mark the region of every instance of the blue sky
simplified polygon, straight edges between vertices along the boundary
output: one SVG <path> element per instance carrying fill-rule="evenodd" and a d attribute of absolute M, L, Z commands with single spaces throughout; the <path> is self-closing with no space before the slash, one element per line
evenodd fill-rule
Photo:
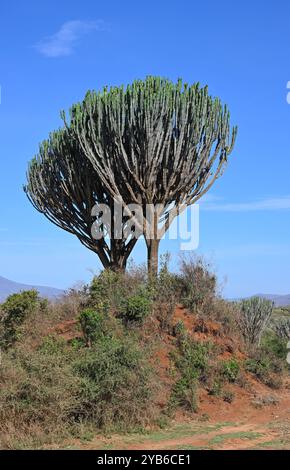
<path fill-rule="evenodd" d="M 287 83 L 290 79 L 290 3 L 286 0 L 227 1 L 159 0 L 142 2 L 126 1 L 29 1 L 25 2 L 12 0 L 1 5 L 0 30 L 0 81 L 2 92 L 0 111 L 0 156 L 1 160 L 0 183 L 0 275 L 21 282 L 43 284 L 65 288 L 80 280 L 87 280 L 101 267 L 97 257 L 79 244 L 77 239 L 54 226 L 31 206 L 22 190 L 27 163 L 37 151 L 38 143 L 60 124 L 59 112 L 82 98 L 88 89 L 129 82 L 147 75 L 161 75 L 174 80 L 181 76 L 188 82 L 200 81 L 202 85 L 208 84 L 210 93 L 218 96 L 230 106 L 232 123 L 239 126 L 238 138 L 226 172 L 216 183 L 200 212 L 200 252 L 212 261 L 221 280 L 225 280 L 224 294 L 232 297 L 259 293 L 290 293 L 290 158 L 290 105 L 286 102 Z M 172 251 L 174 265 L 179 248 L 179 241 L 163 241 L 161 251 Z M 144 243 L 139 242 L 133 254 L 136 263 L 145 260 Z"/>

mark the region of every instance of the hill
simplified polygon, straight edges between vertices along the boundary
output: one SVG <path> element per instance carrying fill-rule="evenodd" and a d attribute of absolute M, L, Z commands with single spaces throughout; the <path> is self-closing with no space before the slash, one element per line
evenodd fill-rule
<path fill-rule="evenodd" d="M 290 304 L 290 294 L 285 295 L 267 294 L 257 294 L 257 296 L 273 301 L 275 306 L 278 307 L 282 307 L 289 306 Z"/>
<path fill-rule="evenodd" d="M 20 294 L 16 307 L 13 301 L 6 309 L 0 325 L 1 368 L 0 407 L 0 449 L 48 448 L 47 446 L 106 448 L 186 448 L 233 448 L 256 447 L 260 445 L 290 447 L 284 433 L 288 433 L 289 425 L 285 421 L 289 407 L 289 371 L 285 358 L 287 353 L 285 341 L 273 331 L 264 330 L 260 344 L 249 340 L 248 332 L 240 321 L 240 311 L 237 306 L 222 299 L 217 293 L 217 282 L 206 266 L 190 261 L 185 263 L 178 277 L 165 270 L 152 282 L 148 283 L 146 271 L 131 269 L 124 273 L 104 271 L 94 278 L 88 290 L 70 291 L 58 302 L 39 302 Z M 128 432 L 145 430 L 152 436 L 145 442 L 124 441 Z M 117 443 L 105 440 L 109 433 L 117 438 Z M 281 426 L 281 434 L 276 434 L 276 429 L 270 428 L 273 424 Z"/>
<path fill-rule="evenodd" d="M 254 296 L 243 297 L 246 299 L 248 299 L 255 296 L 263 298 L 269 300 L 273 302 L 275 307 L 286 307 L 290 306 L 290 294 L 283 295 L 273 294 L 267 294 L 259 293 L 257 294 L 252 295 Z M 243 298 L 231 298 L 230 301 L 241 301 Z"/>
<path fill-rule="evenodd" d="M 2 302 L 11 294 L 17 293 L 24 290 L 36 289 L 42 297 L 45 297 L 49 299 L 54 299 L 60 296 L 65 292 L 60 289 L 45 286 L 29 285 L 15 282 L 0 276 L 0 302 Z"/>

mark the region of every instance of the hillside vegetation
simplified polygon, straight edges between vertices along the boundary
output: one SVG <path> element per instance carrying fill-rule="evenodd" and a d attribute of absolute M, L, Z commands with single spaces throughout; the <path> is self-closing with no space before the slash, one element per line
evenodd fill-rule
<path fill-rule="evenodd" d="M 272 315 L 272 303 L 264 299 L 254 298 L 238 303 L 226 302 L 218 293 L 217 279 L 203 260 L 196 258 L 182 259 L 179 274 L 169 273 L 165 257 L 157 278 L 148 279 L 145 268 L 132 266 L 125 274 L 106 270 L 95 277 L 90 285 L 78 290 L 70 290 L 58 303 L 51 303 L 40 298 L 35 290 L 12 295 L 1 305 L 0 340 L 2 353 L 0 371 L 0 448 L 35 448 L 62 442 L 67 439 L 82 439 L 100 433 L 137 431 L 164 428 L 177 419 L 211 419 L 204 413 L 202 403 L 213 398 L 222 404 L 233 405 L 240 390 L 252 390 L 259 384 L 270 391 L 282 389 L 289 371 L 286 360 L 289 320 Z M 258 397 L 254 406 L 264 407 L 268 404 Z"/>

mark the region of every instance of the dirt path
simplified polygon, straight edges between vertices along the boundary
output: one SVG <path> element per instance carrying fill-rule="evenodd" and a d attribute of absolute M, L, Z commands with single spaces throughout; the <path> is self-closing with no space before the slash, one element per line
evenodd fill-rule
<path fill-rule="evenodd" d="M 90 449 L 109 450 L 204 450 L 210 449 L 223 450 L 254 449 L 290 449 L 290 419 L 272 423 L 273 422 L 264 423 L 264 425 L 252 423 L 197 423 L 197 422 L 178 424 L 169 429 L 160 431 L 153 432 L 143 435 L 138 434 L 118 435 L 113 435 L 109 437 L 98 436 L 93 438 L 90 442 L 80 441 L 72 443 L 64 448 L 89 450 Z"/>
<path fill-rule="evenodd" d="M 130 450 L 164 450 L 215 449 L 219 450 L 252 449 L 290 449 L 290 394 L 288 388 L 279 394 L 279 403 L 257 408 L 250 404 L 249 395 L 240 396 L 234 404 L 227 404 L 208 399 L 201 402 L 201 412 L 197 415 L 193 415 L 191 419 L 181 416 L 165 430 L 149 431 L 144 434 L 132 434 L 105 436 L 93 436 L 89 438 L 68 443 L 61 448 L 74 449 Z M 259 391 L 259 397 L 269 395 L 264 395 L 265 391 L 262 387 Z M 211 416 L 208 420 L 207 415 Z"/>
<path fill-rule="evenodd" d="M 278 435 L 263 428 L 257 428 L 250 425 L 226 426 L 214 431 L 203 433 L 201 428 L 201 433 L 197 433 L 193 432 L 194 435 L 186 437 L 179 437 L 174 439 L 164 440 L 159 442 L 149 441 L 144 444 L 141 443 L 142 449 L 149 450 L 166 449 L 199 448 L 207 448 L 211 447 L 216 448 L 233 448 L 240 449 L 246 447 L 246 441 L 250 442 L 252 446 L 268 440 L 268 441 L 273 439 Z M 128 449 L 139 449 L 138 444 L 128 447 Z"/>

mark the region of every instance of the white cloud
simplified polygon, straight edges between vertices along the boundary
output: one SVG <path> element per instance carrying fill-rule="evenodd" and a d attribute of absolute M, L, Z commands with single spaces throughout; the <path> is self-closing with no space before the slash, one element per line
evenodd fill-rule
<path fill-rule="evenodd" d="M 74 51 L 74 48 L 78 40 L 85 34 L 96 31 L 103 31 L 107 28 L 105 24 L 102 20 L 94 21 L 85 21 L 75 20 L 71 21 L 65 22 L 57 32 L 51 36 L 45 38 L 34 46 L 36 50 L 46 57 L 54 58 L 71 55 Z"/>
<path fill-rule="evenodd" d="M 267 198 L 254 201 L 246 202 L 224 203 L 213 203 L 205 201 L 201 204 L 203 210 L 214 211 L 240 212 L 261 211 L 265 211 L 290 210 L 290 196 L 282 196 L 284 197 L 271 198 Z"/>

